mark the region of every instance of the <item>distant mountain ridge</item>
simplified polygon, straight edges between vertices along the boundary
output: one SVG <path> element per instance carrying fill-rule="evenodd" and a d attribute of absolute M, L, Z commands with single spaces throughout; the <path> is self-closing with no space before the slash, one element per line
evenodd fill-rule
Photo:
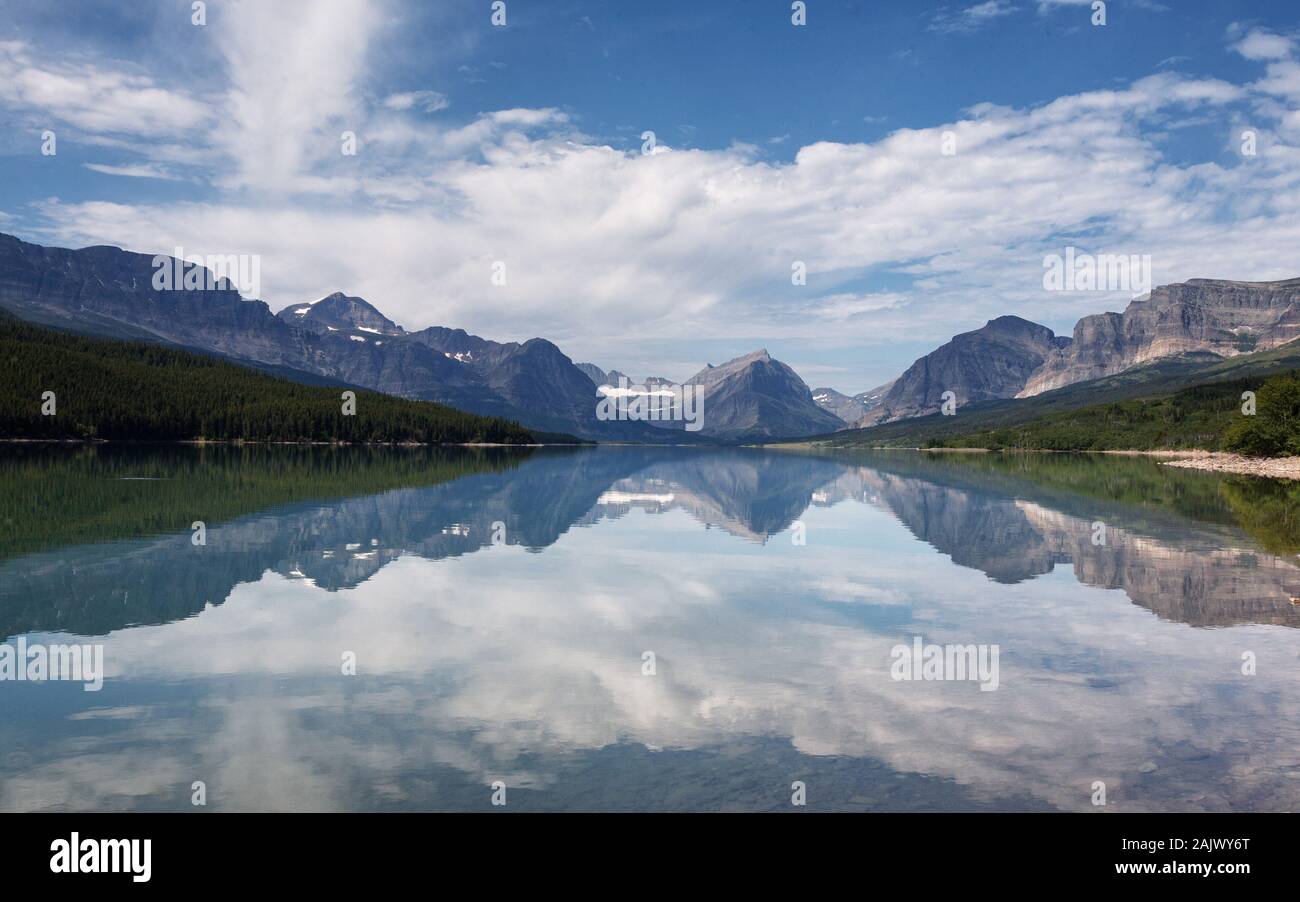
<path fill-rule="evenodd" d="M 623 374 L 575 364 L 549 340 L 501 343 L 443 326 L 408 332 L 364 299 L 337 292 L 315 301 L 292 304 L 275 313 L 261 300 L 243 298 L 227 281 L 214 287 L 175 291 L 154 289 L 154 257 L 107 246 L 72 249 L 44 247 L 0 233 L 0 307 L 33 322 L 105 337 L 145 339 L 212 353 L 315 384 L 323 378 L 412 399 L 438 402 L 465 412 L 511 419 L 531 429 L 570 434 L 587 439 L 660 443 L 800 434 L 844 426 L 813 405 L 806 386 L 788 367 L 767 357 L 726 364 L 709 389 L 718 410 L 705 413 L 703 433 L 687 432 L 632 419 L 599 419 L 597 377 L 617 380 Z"/>
<path fill-rule="evenodd" d="M 356 415 L 345 415 L 338 389 L 285 380 L 208 355 L 155 344 L 86 336 L 24 322 L 0 310 L 0 438 L 34 440 L 327 442 L 450 444 L 454 443 L 529 444 L 537 439 L 515 423 L 479 416 L 442 406 L 369 391 L 355 391 Z M 57 398 L 57 415 L 47 415 L 31 401 L 49 391 Z"/>
<path fill-rule="evenodd" d="M 847 422 L 821 408 L 804 382 L 791 367 L 771 357 L 764 348 L 715 366 L 711 364 L 680 385 L 663 377 L 652 377 L 636 382 L 617 370 L 604 371 L 594 364 L 580 365 L 603 387 L 647 394 L 689 387 L 699 392 L 704 435 L 725 441 L 793 437 L 844 427 Z M 674 430 L 685 428 L 681 421 L 667 420 L 656 423 L 660 427 Z"/>
<path fill-rule="evenodd" d="M 812 389 L 812 396 L 815 403 L 823 409 L 849 424 L 854 424 L 862 420 L 868 412 L 868 407 L 858 398 L 845 395 L 829 387 L 820 387 Z"/>
<path fill-rule="evenodd" d="M 1080 318 L 1071 337 L 1054 335 L 1050 329 L 1015 316 L 997 317 L 979 329 L 963 333 L 914 362 L 887 390 L 877 404 L 853 425 L 864 428 L 939 413 L 944 392 L 952 391 L 958 406 L 1002 399 L 1035 397 L 1049 391 L 1118 374 L 1161 361 L 1200 356 L 1211 360 L 1276 349 L 1300 338 L 1300 278 L 1268 282 L 1198 279 L 1158 287 L 1147 295 L 1133 300 L 1122 313 L 1110 312 Z"/>
<path fill-rule="evenodd" d="M 1175 415 L 1178 420 L 1167 438 L 1194 428 L 1195 409 L 1224 394 L 1223 385 L 1233 382 L 1255 386 L 1277 375 L 1300 369 L 1300 339 L 1278 348 L 1223 359 L 1203 352 L 1158 359 L 1116 374 L 1069 385 L 1027 398 L 1007 398 L 978 402 L 960 409 L 956 416 L 944 416 L 937 411 L 926 416 L 883 423 L 816 438 L 834 445 L 880 447 L 956 446 L 977 434 L 1014 433 L 1021 427 L 1038 436 L 1050 422 L 1084 429 L 1100 408 L 1140 401 L 1152 408 L 1151 416 L 1157 420 L 1166 401 L 1183 410 Z M 1216 447 L 1220 435 L 1208 433 L 1174 443 L 1187 447 Z M 1196 402 L 1186 407 L 1178 403 L 1178 394 L 1189 391 Z M 1131 414 L 1116 410 L 1116 421 L 1105 428 L 1115 428 Z M 1060 444 L 1065 435 L 1055 434 L 1045 447 Z M 1239 410 L 1240 386 L 1231 410 Z M 1097 432 L 1088 438 L 1102 441 L 1106 437 Z M 1039 448 L 1043 446 L 1027 443 L 1019 447 Z M 1116 449 L 1118 445 L 1105 443 L 1101 447 Z M 1169 447 L 1158 442 L 1148 447 Z"/>
<path fill-rule="evenodd" d="M 595 417 L 595 387 L 556 346 L 543 339 L 504 344 L 472 336 L 461 330 L 435 328 L 409 333 L 362 299 L 336 292 L 316 302 L 290 305 L 275 315 L 263 301 L 245 299 L 232 287 L 163 292 L 152 288 L 153 257 L 103 245 L 77 250 L 43 247 L 0 234 L 0 306 L 27 320 L 109 337 L 147 338 L 220 354 L 234 360 L 275 367 L 282 374 L 302 373 L 330 378 L 406 398 L 434 401 L 468 412 L 511 419 L 535 429 L 574 434 L 585 438 L 660 441 L 663 434 L 645 423 L 600 421 Z"/>
<path fill-rule="evenodd" d="M 154 340 L 216 354 L 281 375 L 317 384 L 331 380 L 412 399 L 436 401 L 466 412 L 512 419 L 529 428 L 599 440 L 662 442 L 795 438 L 925 416 L 939 411 L 945 392 L 952 392 L 958 406 L 1026 397 L 1173 358 L 1199 354 L 1218 359 L 1276 348 L 1300 337 L 1300 279 L 1260 282 L 1199 279 L 1159 287 L 1121 312 L 1083 317 L 1071 337 L 1057 336 L 1046 327 L 1015 316 L 998 317 L 922 356 L 895 380 L 851 398 L 825 386 L 814 393 L 790 367 L 761 350 L 703 370 L 683 384 L 697 386 L 707 399 L 702 432 L 683 432 L 680 423 L 598 418 L 599 385 L 618 383 L 626 374 L 589 363 L 576 364 L 547 339 L 501 343 L 443 326 L 409 332 L 364 299 L 337 292 L 315 301 L 289 305 L 275 314 L 260 300 L 243 298 L 230 284 L 181 291 L 153 289 L 154 257 L 107 246 L 72 249 L 43 247 L 0 233 L 0 306 L 24 319 L 106 337 Z M 654 376 L 641 383 L 642 391 L 675 387 L 672 381 Z"/>

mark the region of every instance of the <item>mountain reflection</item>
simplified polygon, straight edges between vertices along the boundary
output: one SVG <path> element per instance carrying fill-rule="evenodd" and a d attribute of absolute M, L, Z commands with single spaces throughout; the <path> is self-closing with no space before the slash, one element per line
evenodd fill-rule
<path fill-rule="evenodd" d="M 747 542 L 764 543 L 786 530 L 810 508 L 849 501 L 886 508 L 917 537 L 962 566 L 978 569 L 996 582 L 1014 584 L 1072 564 L 1076 578 L 1087 585 L 1124 590 L 1133 602 L 1169 620 L 1205 627 L 1251 622 L 1300 626 L 1300 572 L 1296 555 L 1271 554 L 1235 523 L 1230 503 L 1217 500 L 1221 479 L 1160 468 L 1150 461 L 1109 458 L 1101 463 L 1104 478 L 1081 480 L 1078 461 L 973 460 L 969 457 L 891 453 L 830 457 L 745 450 L 605 448 L 485 454 L 475 451 L 365 453 L 353 471 L 334 465 L 323 479 L 319 456 L 147 453 L 99 462 L 64 453 L 38 457 L 46 481 L 107 483 L 132 495 L 130 506 L 103 527 L 108 535 L 142 533 L 171 520 L 208 520 L 206 546 L 194 546 L 190 531 L 87 544 L 88 516 L 65 503 L 44 511 L 45 520 L 33 523 L 32 483 L 14 478 L 12 459 L 0 508 L 9 524 L 22 515 L 21 534 L 42 536 L 49 547 L 0 561 L 0 631 L 9 636 L 37 630 L 100 635 L 129 625 L 171 622 L 221 603 L 235 587 L 271 571 L 330 590 L 355 587 L 404 554 L 435 560 L 476 552 L 496 542 L 544 551 L 570 529 L 618 519 L 634 508 L 657 514 L 675 510 Z M 393 469 L 391 479 L 412 485 L 354 497 L 295 501 L 213 523 L 215 497 L 228 502 L 227 481 L 272 465 L 277 487 L 292 486 L 307 497 L 323 490 L 343 495 L 375 485 L 376 470 Z M 246 503 L 279 496 L 268 486 L 259 486 Z M 60 527 L 84 541 L 59 546 Z M 90 504 L 104 504 L 97 491 L 83 491 Z M 1172 503 L 1162 503 L 1168 485 L 1177 487 Z M 1097 523 L 1106 525 L 1104 545 L 1097 542 Z M 1232 490 L 1239 496 L 1251 483 L 1238 481 Z"/>
<path fill-rule="evenodd" d="M 918 537 L 962 565 L 978 569 L 996 581 L 1014 584 L 1052 571 L 1057 564 L 1072 564 L 1076 578 L 1086 585 L 1123 590 L 1133 602 L 1166 619 L 1206 627 L 1251 622 L 1300 626 L 1300 608 L 1291 600 L 1300 595 L 1300 568 L 1295 555 L 1284 557 L 1265 552 L 1243 531 L 1213 518 L 1213 507 L 1200 512 L 1210 520 L 1198 520 L 1156 505 L 1148 507 L 1108 497 L 1106 492 L 1084 494 L 1076 482 L 1062 492 L 1058 473 L 1016 474 L 1014 483 L 1007 474 L 940 465 L 925 470 L 923 478 L 910 475 L 915 462 L 886 456 L 863 474 L 864 484 Z M 1145 460 L 1105 461 L 1109 479 L 1136 479 L 1177 481 L 1185 475 Z M 1196 474 L 1182 488 L 1212 491 L 1220 480 Z M 1104 524 L 1104 541 L 1098 541 L 1101 534 L 1094 524 Z"/>
<path fill-rule="evenodd" d="M 855 810 L 1089 810 L 1092 781 L 1102 779 L 1121 810 L 1291 810 L 1300 798 L 1300 726 L 1295 655 L 1296 548 L 1278 486 L 1164 469 L 1145 459 L 888 453 L 831 456 L 743 449 L 606 448 L 511 451 L 459 449 L 29 449 L 0 457 L 0 628 L 8 637 L 58 632 L 103 637 L 106 676 L 101 693 L 66 683 L 0 682 L 0 810 L 187 809 L 191 781 L 207 779 L 212 808 L 224 810 L 483 810 L 491 781 L 504 780 L 519 810 L 788 810 L 791 780 L 806 780 L 813 808 Z M 919 635 L 936 642 L 998 643 L 1003 671 L 996 693 L 961 682 L 900 682 L 890 678 L 891 647 Z M 356 654 L 357 675 L 340 675 L 342 653 Z M 645 650 L 657 655 L 653 679 L 641 672 Z M 192 521 L 206 523 L 206 544 L 193 544 Z M 1248 677 L 1239 668 L 1248 650 L 1260 666 Z"/>

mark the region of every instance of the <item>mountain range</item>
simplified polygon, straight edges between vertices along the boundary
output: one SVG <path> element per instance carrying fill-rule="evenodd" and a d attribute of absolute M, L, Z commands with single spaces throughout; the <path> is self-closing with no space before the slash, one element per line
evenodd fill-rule
<path fill-rule="evenodd" d="M 361 387 L 407 398 L 439 402 L 467 412 L 512 419 L 529 428 L 597 440 L 659 443 L 760 441 L 818 435 L 924 417 L 938 412 L 948 391 L 959 406 L 1029 397 L 1113 376 L 1167 359 L 1197 357 L 1212 361 L 1276 349 L 1300 338 L 1300 278 L 1266 283 L 1201 279 L 1159 287 L 1130 303 L 1126 310 L 1083 317 L 1068 337 L 1017 316 L 1000 316 L 920 357 L 896 379 L 852 397 L 825 386 L 811 390 L 793 369 L 762 349 L 702 370 L 680 385 L 660 376 L 635 382 L 620 371 L 573 361 L 546 338 L 502 343 L 443 326 L 407 331 L 365 299 L 340 292 L 274 312 L 261 300 L 244 298 L 229 282 L 179 292 L 153 288 L 154 257 L 107 246 L 70 249 L 40 246 L 0 233 L 0 307 L 26 320 L 88 334 L 162 342 L 215 355 L 303 382 Z M 688 432 L 680 420 L 601 419 L 597 414 L 600 397 L 622 384 L 633 394 L 692 388 L 701 394 L 702 429 Z"/>
<path fill-rule="evenodd" d="M 814 390 L 814 400 L 825 409 L 829 410 L 850 424 L 857 424 L 879 406 L 897 381 L 896 378 L 879 386 L 852 396 L 846 396 L 832 388 L 825 387 Z"/>
<path fill-rule="evenodd" d="M 958 406 L 998 400 L 1036 397 L 1052 391 L 1094 381 L 1168 360 L 1198 358 L 1204 363 L 1274 350 L 1300 338 L 1300 279 L 1264 282 L 1196 279 L 1160 287 L 1130 303 L 1126 310 L 1083 317 L 1076 325 L 1072 337 L 1057 336 L 1047 327 L 1013 316 L 998 317 L 977 330 L 961 334 L 915 361 L 853 425 L 867 427 L 940 413 L 944 393 L 951 391 Z M 845 411 L 839 394 L 820 388 L 815 394 L 820 404 Z M 1102 392 L 1094 401 L 1107 400 Z"/>
<path fill-rule="evenodd" d="M 605 372 L 593 364 L 579 364 L 584 371 L 591 374 L 602 392 L 620 391 L 646 395 L 687 388 L 698 390 L 702 396 L 704 434 L 715 440 L 724 441 L 794 437 L 844 429 L 847 421 L 822 407 L 804 382 L 791 367 L 771 357 L 766 349 L 761 349 L 716 366 L 710 364 L 682 384 L 663 377 L 651 377 L 634 384 L 618 370 Z M 665 428 L 684 428 L 682 423 L 669 420 L 659 422 Z"/>
<path fill-rule="evenodd" d="M 508 418 L 531 428 L 601 440 L 661 443 L 794 436 L 844 427 L 844 423 L 817 407 L 807 387 L 792 370 L 761 351 L 706 370 L 691 381 L 705 390 L 703 428 L 697 433 L 636 420 L 600 420 L 597 415 L 598 390 L 594 376 L 621 376 L 577 365 L 549 340 L 501 343 L 442 326 L 408 332 L 364 299 L 338 292 L 312 302 L 294 303 L 274 314 L 264 301 L 244 299 L 229 282 L 181 291 L 154 289 L 154 257 L 107 246 L 72 249 L 45 247 L 0 234 L 0 307 L 28 320 L 92 335 L 158 341 L 215 354 L 302 381 L 363 387 L 406 398 L 438 402 L 471 413 Z"/>

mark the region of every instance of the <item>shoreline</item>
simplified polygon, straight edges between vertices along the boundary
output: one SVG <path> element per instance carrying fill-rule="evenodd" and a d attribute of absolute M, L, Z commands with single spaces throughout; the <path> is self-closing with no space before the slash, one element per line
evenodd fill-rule
<path fill-rule="evenodd" d="M 1067 451 L 1052 449 L 923 448 L 879 447 L 864 446 L 858 449 L 832 446 L 818 442 L 795 442 L 771 442 L 758 448 L 774 450 L 841 450 L 911 451 L 927 454 L 989 454 L 993 453 L 1092 454 L 1162 458 L 1159 465 L 1209 472 L 1251 476 L 1268 479 L 1300 481 L 1300 456 L 1276 458 L 1253 458 L 1233 453 L 1197 449 L 1177 450 L 1160 449 L 1154 450 L 1116 449 L 1097 451 Z M 213 445 L 231 446 L 254 445 L 327 447 L 383 447 L 434 448 L 438 447 L 505 448 L 594 447 L 603 444 L 624 444 L 620 443 L 566 443 L 562 444 L 469 442 L 431 443 L 407 442 L 284 442 L 238 440 L 141 440 L 0 438 L 0 446 L 28 444 L 59 445 L 182 445 L 200 446 Z M 665 445 L 660 447 L 701 447 L 694 445 Z"/>
<path fill-rule="evenodd" d="M 1187 469 L 1236 474 L 1283 480 L 1300 480 L 1300 456 L 1277 458 L 1253 458 L 1227 452 L 1192 451 L 1188 452 L 1146 452 L 1153 456 L 1168 456 L 1174 459 L 1162 461 L 1160 465 Z"/>
<path fill-rule="evenodd" d="M 410 442 L 293 441 L 188 439 L 127 440 L 117 439 L 62 439 L 0 438 L 0 445 L 40 444 L 45 445 L 77 445 L 98 446 L 109 445 L 120 446 L 127 445 L 144 446 L 178 445 L 201 446 L 215 445 L 228 446 L 257 445 L 325 447 L 398 447 L 423 448 L 452 447 L 492 447 L 515 448 L 564 447 L 579 447 L 579 443 L 547 444 L 533 442 L 527 443 L 475 442 L 442 442 L 438 443 Z"/>
<path fill-rule="evenodd" d="M 1159 461 L 1160 465 L 1210 472 L 1251 476 L 1268 479 L 1300 481 L 1300 456 L 1273 458 L 1253 458 L 1233 453 L 1198 449 L 1173 450 L 1165 449 L 1148 450 L 1118 449 L 1095 451 L 1068 451 L 1052 449 L 931 448 L 876 447 L 864 446 L 858 449 L 811 442 L 772 443 L 764 447 L 794 450 L 798 449 L 839 450 L 911 451 L 930 454 L 939 453 L 970 454 L 1010 453 L 1057 454 L 1097 454 L 1121 456 L 1140 456 L 1167 459 Z"/>

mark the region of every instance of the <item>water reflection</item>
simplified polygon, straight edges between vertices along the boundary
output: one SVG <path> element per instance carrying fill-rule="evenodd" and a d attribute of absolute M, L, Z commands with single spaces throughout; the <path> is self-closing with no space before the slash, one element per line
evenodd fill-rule
<path fill-rule="evenodd" d="M 1241 517 L 1241 505 L 1275 504 L 1275 488 L 1159 468 L 1147 460 L 891 455 L 828 457 L 744 450 L 607 448 L 523 453 L 397 451 L 388 455 L 219 450 L 10 458 L 0 470 L 0 632 L 107 636 L 108 683 L 93 697 L 72 686 L 0 683 L 0 808 L 185 808 L 192 780 L 208 781 L 211 807 L 229 809 L 484 808 L 492 779 L 506 780 L 514 808 L 788 809 L 790 781 L 806 780 L 812 807 L 860 809 L 1089 808 L 1091 781 L 1102 778 L 1117 809 L 1293 808 L 1300 799 L 1296 667 L 1300 569 L 1288 535 Z M 915 634 L 940 642 L 997 642 L 1003 648 L 1001 690 L 986 694 L 965 683 L 898 683 L 888 679 L 889 647 Z M 188 520 L 208 519 L 206 546 L 192 545 Z M 357 654 L 358 676 L 340 675 L 342 653 Z M 1239 673 L 1244 650 L 1260 662 L 1254 677 Z M 656 652 L 657 675 L 641 675 L 644 651 Z M 797 520 L 807 533 L 805 546 L 786 535 Z M 1093 544 L 1096 522 L 1106 523 L 1106 544 Z"/>

